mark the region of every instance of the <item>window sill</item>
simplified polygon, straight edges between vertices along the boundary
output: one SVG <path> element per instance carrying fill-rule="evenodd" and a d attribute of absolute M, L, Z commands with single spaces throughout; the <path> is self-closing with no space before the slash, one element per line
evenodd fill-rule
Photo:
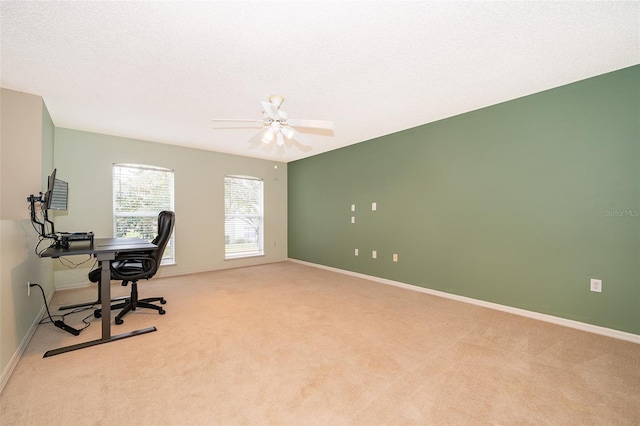
<path fill-rule="evenodd" d="M 226 255 L 225 256 L 224 260 L 231 260 L 247 258 L 256 257 L 260 257 L 264 256 L 264 253 L 261 253 L 254 252 L 250 253 L 237 253 Z"/>

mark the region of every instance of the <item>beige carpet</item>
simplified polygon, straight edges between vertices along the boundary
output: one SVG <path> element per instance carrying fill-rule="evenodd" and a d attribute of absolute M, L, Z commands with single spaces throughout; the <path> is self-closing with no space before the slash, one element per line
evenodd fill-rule
<path fill-rule="evenodd" d="M 471 424 L 640 425 L 640 345 L 630 343 L 289 262 L 268 265 L 157 279 L 140 284 L 141 296 L 163 295 L 168 299 L 166 316 L 142 309 L 127 316 L 123 325 L 113 327 L 114 333 L 155 325 L 158 332 L 43 359 L 46 350 L 95 338 L 101 333 L 98 319 L 77 338 L 50 325 L 40 325 L 0 397 L 1 425 L 410 425 Z M 81 289 L 56 293 L 54 306 L 95 298 L 95 289 Z M 83 314 L 75 314 L 66 321 L 79 328 Z M 128 290 L 115 283 L 112 292 L 123 294 Z"/>

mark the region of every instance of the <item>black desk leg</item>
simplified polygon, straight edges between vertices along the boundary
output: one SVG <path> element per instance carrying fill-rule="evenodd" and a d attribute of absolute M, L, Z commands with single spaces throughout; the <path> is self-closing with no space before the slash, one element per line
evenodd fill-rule
<path fill-rule="evenodd" d="M 120 334 L 115 336 L 111 336 L 110 331 L 111 316 L 110 313 L 110 263 L 115 257 L 115 253 L 103 253 L 96 255 L 102 266 L 100 282 L 101 286 L 100 290 L 102 326 L 102 338 L 57 349 L 47 351 L 43 357 L 48 357 L 80 349 L 114 341 L 147 333 L 157 331 L 156 327 L 150 327 Z"/>
<path fill-rule="evenodd" d="M 98 258 L 101 263 L 101 273 L 100 282 L 101 286 L 100 293 L 101 304 L 102 330 L 102 339 L 105 340 L 110 338 L 110 323 L 111 319 L 110 310 L 110 297 L 111 283 L 110 265 L 112 260 L 115 259 L 115 253 L 107 253 L 109 254 L 99 256 L 104 258 L 102 259 Z"/>
<path fill-rule="evenodd" d="M 68 352 L 102 344 L 119 340 L 126 338 L 157 331 L 156 327 L 149 327 L 147 328 L 141 329 L 116 335 L 111 337 L 107 339 L 99 339 L 91 341 L 81 343 L 57 349 L 50 350 L 45 353 L 43 357 L 44 358 Z"/>

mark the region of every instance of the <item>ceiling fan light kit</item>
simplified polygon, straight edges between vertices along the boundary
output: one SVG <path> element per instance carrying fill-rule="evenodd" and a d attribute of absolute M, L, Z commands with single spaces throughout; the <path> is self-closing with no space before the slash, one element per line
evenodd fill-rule
<path fill-rule="evenodd" d="M 305 138 L 293 127 L 299 127 L 315 129 L 333 130 L 333 122 L 325 120 L 293 119 L 288 119 L 288 114 L 280 109 L 280 107 L 284 101 L 284 97 L 280 95 L 270 95 L 267 102 L 261 102 L 263 109 L 263 120 L 247 119 L 215 119 L 212 121 L 244 122 L 261 123 L 264 127 L 256 136 L 262 135 L 260 141 L 266 144 L 268 144 L 275 140 L 277 145 L 281 147 L 285 145 L 285 138 L 288 140 L 296 140 L 299 142 L 305 142 Z"/>

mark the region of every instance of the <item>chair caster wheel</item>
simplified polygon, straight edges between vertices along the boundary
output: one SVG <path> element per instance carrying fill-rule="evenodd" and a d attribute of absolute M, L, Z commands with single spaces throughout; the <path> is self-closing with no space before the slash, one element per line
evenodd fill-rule
<path fill-rule="evenodd" d="M 161 299 L 163 300 L 160 300 L 161 305 L 162 304 L 166 304 L 167 303 L 165 299 Z"/>
<path fill-rule="evenodd" d="M 118 326 L 119 325 L 123 324 L 124 321 L 123 320 L 119 318 L 115 318 L 115 322 Z"/>
<path fill-rule="evenodd" d="M 96 310 L 95 312 L 94 310 L 94 317 L 97 318 L 101 318 L 101 312 L 100 310 Z"/>
<path fill-rule="evenodd" d="M 167 312 L 165 310 L 161 309 L 160 311 L 159 309 L 159 314 L 162 315 L 163 315 Z"/>

